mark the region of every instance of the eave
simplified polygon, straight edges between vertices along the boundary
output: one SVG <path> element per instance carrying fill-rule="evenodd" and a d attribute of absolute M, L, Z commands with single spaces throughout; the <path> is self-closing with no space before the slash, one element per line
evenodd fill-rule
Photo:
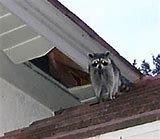
<path fill-rule="evenodd" d="M 136 69 L 115 50 L 106 42 L 99 36 L 88 26 L 74 14 L 56 0 L 43 1 L 41 0 L 20 0 L 22 1 L 14 0 L 15 1 L 9 0 L 0 0 L 1 3 L 6 7 L 14 14 L 20 18 L 25 24 L 36 32 L 35 36 L 24 41 L 20 42 L 13 47 L 12 45 L 6 48 L 1 48 L 10 58 L 14 63 L 21 63 L 34 58 L 42 56 L 49 52 L 52 48 L 56 47 L 65 54 L 72 59 L 78 64 L 86 71 L 88 67 L 88 59 L 87 54 L 94 52 L 104 52 L 107 50 L 111 51 L 113 55 L 112 58 L 120 69 L 123 75 L 128 79 L 133 82 L 141 78 L 141 73 Z M 36 47 L 39 42 L 43 42 L 45 44 Z M 37 44 L 31 40 L 39 39 Z"/>

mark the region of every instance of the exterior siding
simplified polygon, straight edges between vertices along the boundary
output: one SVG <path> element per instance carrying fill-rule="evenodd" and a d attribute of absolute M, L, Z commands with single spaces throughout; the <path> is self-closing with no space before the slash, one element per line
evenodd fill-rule
<path fill-rule="evenodd" d="M 31 97 L 26 94 L 21 90 L 17 88 L 3 79 L 1 77 L 0 80 L 0 135 L 1 135 L 6 132 L 20 128 L 26 127 L 34 121 L 40 119 L 46 118 L 52 116 L 53 116 L 52 111 L 47 108 Z"/>

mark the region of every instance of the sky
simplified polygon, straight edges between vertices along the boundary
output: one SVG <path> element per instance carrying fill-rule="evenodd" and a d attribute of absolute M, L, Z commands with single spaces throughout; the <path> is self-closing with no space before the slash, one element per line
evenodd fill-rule
<path fill-rule="evenodd" d="M 106 41 L 113 47 L 125 58 L 132 63 L 136 58 L 139 65 L 144 59 L 152 65 L 152 55 L 157 56 L 160 52 L 160 0 L 58 0 L 63 4 L 79 17 L 86 23 L 102 37 Z"/>

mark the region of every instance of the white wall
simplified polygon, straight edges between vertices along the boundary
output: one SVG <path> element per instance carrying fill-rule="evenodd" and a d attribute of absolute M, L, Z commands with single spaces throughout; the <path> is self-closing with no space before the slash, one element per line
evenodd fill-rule
<path fill-rule="evenodd" d="M 117 131 L 104 134 L 94 137 L 88 139 L 160 139 L 160 121 L 156 121 L 154 122 L 153 122 L 137 126 L 128 128 L 127 129 L 119 130 Z"/>
<path fill-rule="evenodd" d="M 33 121 L 44 118 L 49 117 L 53 115 L 51 110 L 41 104 L 37 101 L 31 97 L 27 95 L 22 91 L 6 81 L 4 79 L 0 78 L 0 135 L 2 135 L 2 133 L 20 128 L 27 126 L 33 122 Z"/>

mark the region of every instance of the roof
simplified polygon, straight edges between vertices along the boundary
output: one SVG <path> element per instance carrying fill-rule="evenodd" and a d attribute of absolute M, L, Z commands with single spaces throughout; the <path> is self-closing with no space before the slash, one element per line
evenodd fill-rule
<path fill-rule="evenodd" d="M 25 139 L 32 138 L 36 139 L 44 137 L 48 137 L 48 139 L 53 139 L 57 138 L 62 139 L 74 139 L 90 137 L 109 132 L 146 123 L 158 120 L 160 120 L 160 100 L 159 102 L 160 94 L 160 76 L 153 77 L 147 76 L 149 77 L 142 78 L 144 79 L 135 83 L 131 91 L 125 92 L 119 96 L 114 100 L 107 101 L 97 104 L 92 104 L 88 103 L 70 108 L 57 112 L 55 116 L 42 120 L 34 122 L 28 127 L 14 131 L 6 133 L 4 137 L 1 137 L 1 139 L 6 139 L 4 138 L 11 139 Z"/>

